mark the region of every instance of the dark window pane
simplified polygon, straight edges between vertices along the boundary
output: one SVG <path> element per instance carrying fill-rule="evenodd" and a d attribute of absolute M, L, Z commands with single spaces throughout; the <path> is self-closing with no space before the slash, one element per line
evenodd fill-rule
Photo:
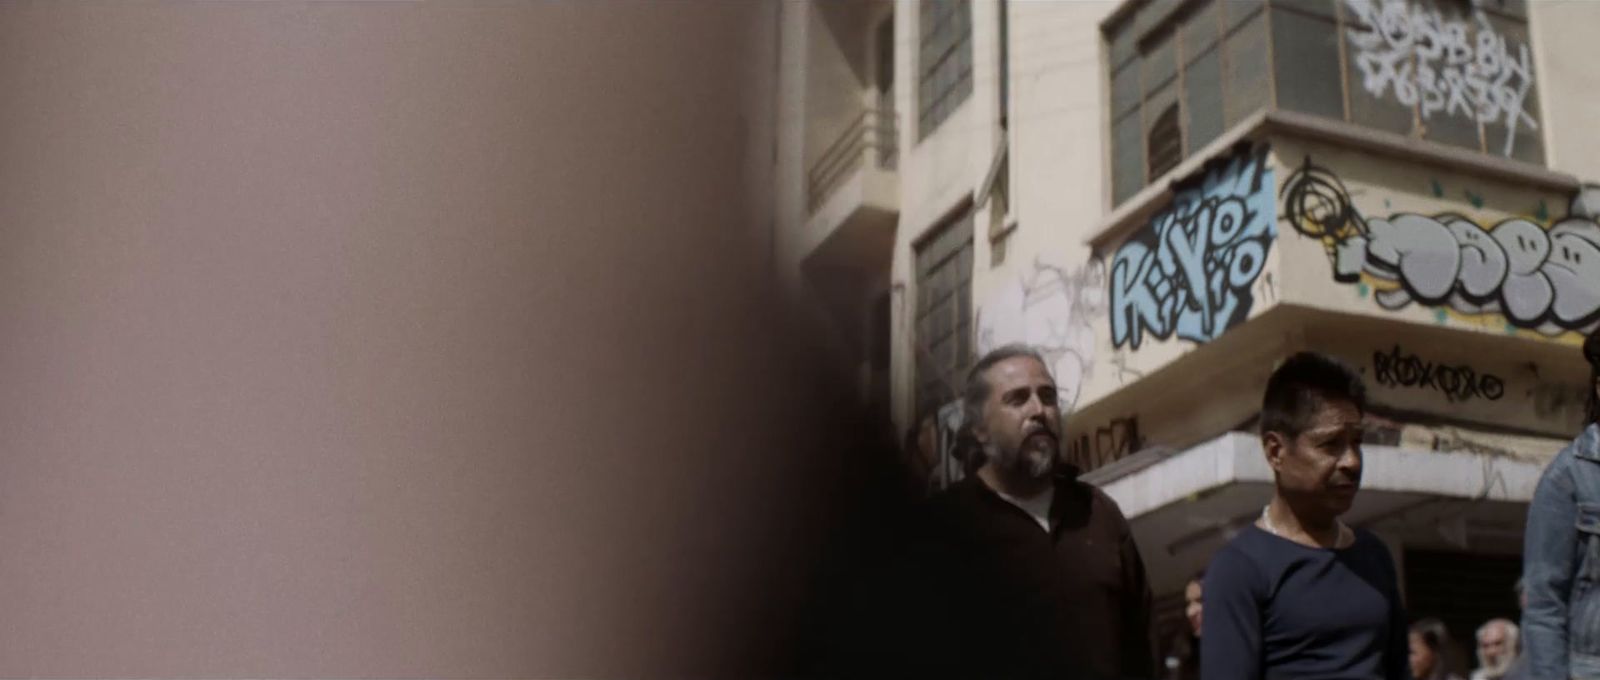
<path fill-rule="evenodd" d="M 1136 48 L 1135 35 L 1131 28 L 1131 22 L 1124 22 L 1116 31 L 1110 42 L 1110 58 L 1112 67 L 1117 68 L 1136 55 Z"/>
<path fill-rule="evenodd" d="M 1546 161 L 1543 149 L 1543 140 L 1541 134 L 1535 131 L 1520 130 L 1515 136 L 1512 158 L 1536 164 L 1543 165 Z"/>
<path fill-rule="evenodd" d="M 1521 19 L 1525 19 L 1527 15 L 1527 0 L 1477 0 L 1478 6 L 1490 11 Z"/>
<path fill-rule="evenodd" d="M 1346 69 L 1350 87 L 1350 121 L 1371 128 L 1409 135 L 1413 127 L 1414 112 L 1413 107 L 1400 104 L 1391 88 L 1385 87 L 1378 96 L 1364 84 L 1364 72 L 1353 51 Z"/>
<path fill-rule="evenodd" d="M 1476 151 L 1483 151 L 1478 123 L 1471 117 L 1444 115 L 1436 114 L 1421 121 L 1423 137 L 1429 140 Z"/>
<path fill-rule="evenodd" d="M 1191 61 L 1220 40 L 1219 11 L 1215 0 L 1204 0 L 1184 21 L 1182 31 L 1182 57 L 1184 61 Z"/>
<path fill-rule="evenodd" d="M 1142 56 L 1143 68 L 1143 84 L 1147 93 L 1166 85 L 1175 78 L 1177 73 L 1176 52 L 1172 33 L 1168 32 L 1150 43 Z"/>
<path fill-rule="evenodd" d="M 917 250 L 917 262 L 933 262 L 931 270 L 919 272 L 915 285 L 919 292 L 919 303 L 927 306 L 916 322 L 916 384 L 921 407 L 930 408 L 942 405 L 955 397 L 955 389 L 964 378 L 963 367 L 969 363 L 970 346 L 971 281 L 972 251 L 972 217 L 970 211 L 939 227 Z M 929 291 L 925 299 L 920 294 L 924 291 Z"/>
<path fill-rule="evenodd" d="M 971 90 L 970 0 L 924 0 L 919 5 L 919 24 L 923 29 L 919 37 L 919 140 L 941 124 Z"/>
<path fill-rule="evenodd" d="M 957 73 L 957 80 L 955 80 L 955 99 L 966 99 L 966 94 L 970 94 L 973 89 L 973 43 L 968 37 L 968 40 L 962 40 L 962 45 L 958 45 L 955 51 L 955 63 L 960 69 Z"/>
<path fill-rule="evenodd" d="M 1009 126 L 1009 119 L 1010 99 L 1009 95 L 1010 79 L 1010 53 L 1011 47 L 1009 35 L 1009 18 L 1010 4 L 1009 0 L 999 0 L 998 13 L 998 41 L 999 45 L 998 102 L 1000 110 L 999 116 L 1002 127 Z"/>
<path fill-rule="evenodd" d="M 1505 156 L 1541 165 L 1545 163 L 1543 148 L 1542 121 L 1538 130 L 1529 125 L 1528 118 L 1540 120 L 1536 87 L 1530 87 L 1524 102 L 1526 116 L 1516 127 L 1509 144 L 1507 140 L 1508 127 L 1503 116 L 1494 122 L 1483 124 L 1485 144 L 1485 152 L 1497 156 Z"/>
<path fill-rule="evenodd" d="M 1276 11 L 1271 14 L 1278 108 L 1320 115 L 1340 120 L 1344 118 L 1342 89 L 1339 71 L 1339 36 L 1335 22 L 1288 11 Z"/>
<path fill-rule="evenodd" d="M 1143 107 L 1144 121 L 1147 133 L 1154 127 L 1157 117 L 1169 107 L 1176 105 L 1179 96 L 1178 83 L 1174 80 L 1150 93 L 1145 100 Z"/>
<path fill-rule="evenodd" d="M 1143 187 L 1143 156 L 1142 137 L 1140 133 L 1140 119 L 1138 113 L 1134 112 L 1115 122 L 1112 129 L 1113 145 L 1112 151 L 1113 177 L 1113 203 L 1117 204 L 1130 197 Z"/>
<path fill-rule="evenodd" d="M 1161 111 L 1151 126 L 1147 138 L 1147 165 L 1149 174 L 1152 179 L 1159 178 L 1178 164 L 1182 158 L 1182 143 L 1178 107 L 1175 103 L 1159 109 L 1151 109 Z"/>
<path fill-rule="evenodd" d="M 1219 135 L 1224 130 L 1223 121 L 1220 61 L 1219 50 L 1212 50 L 1198 57 L 1186 70 L 1184 77 L 1185 97 L 1184 101 L 1185 113 L 1188 120 L 1188 133 L 1186 141 L 1186 155 L 1192 155 Z"/>
<path fill-rule="evenodd" d="M 1265 0 L 1221 0 L 1225 28 L 1232 28 L 1251 18 L 1254 13 L 1262 9 Z"/>
<path fill-rule="evenodd" d="M 1543 123 L 1540 116 L 1531 46 L 1526 24 L 1489 13 L 1488 17 L 1493 39 L 1486 39 L 1481 29 L 1475 37 L 1477 64 L 1481 69 L 1485 64 L 1498 64 L 1498 68 L 1492 69 L 1489 101 L 1480 107 L 1479 115 L 1486 134 L 1487 153 L 1543 163 L 1542 143 L 1538 141 Z M 1496 47 L 1486 54 L 1485 43 L 1494 43 Z"/>
<path fill-rule="evenodd" d="M 1274 9 L 1283 8 L 1332 19 L 1336 17 L 1336 11 L 1335 0 L 1272 0 Z M 1278 16 L 1274 15 L 1272 20 L 1275 24 Z"/>
<path fill-rule="evenodd" d="M 880 22 L 875 38 L 876 56 L 876 78 L 879 91 L 886 93 L 892 88 L 894 79 L 894 18 L 890 16 Z"/>
<path fill-rule="evenodd" d="M 1477 21 L 1462 12 L 1462 7 L 1448 5 L 1440 6 L 1440 30 L 1428 32 L 1413 31 L 1417 41 L 1409 80 L 1405 81 L 1409 91 L 1401 98 L 1399 83 L 1392 83 L 1388 94 L 1406 103 L 1414 99 L 1417 106 L 1422 133 L 1425 138 L 1474 149 L 1480 149 L 1476 134 L 1477 112 L 1463 80 L 1464 74 L 1474 66 L 1474 28 Z M 1371 48 L 1363 48 L 1362 53 L 1370 52 Z"/>
<path fill-rule="evenodd" d="M 1118 116 L 1136 107 L 1140 101 L 1142 95 L 1140 87 L 1138 62 L 1136 62 L 1115 73 L 1112 77 L 1112 116 Z"/>
<path fill-rule="evenodd" d="M 1152 30 L 1169 24 L 1172 17 L 1180 10 L 1185 9 L 1186 2 L 1170 0 L 1153 0 L 1145 3 L 1139 12 L 1138 25 L 1138 38 L 1142 39 L 1150 34 Z M 1167 30 L 1165 27 L 1159 30 Z"/>
<path fill-rule="evenodd" d="M 1227 96 L 1224 105 L 1226 126 L 1232 126 L 1251 114 L 1262 109 L 1267 105 L 1269 97 L 1266 28 L 1264 14 L 1257 14 L 1225 38 L 1226 67 L 1225 72 Z"/>
<path fill-rule="evenodd" d="M 1416 103 L 1413 96 L 1404 102 L 1397 93 L 1397 79 L 1389 75 L 1414 73 L 1414 60 L 1410 50 L 1403 50 L 1397 59 L 1381 29 L 1382 5 L 1376 2 L 1366 5 L 1347 5 L 1344 14 L 1346 42 L 1346 76 L 1349 80 L 1350 122 L 1394 133 L 1411 134 L 1416 116 Z M 1394 22 L 1394 29 L 1410 36 L 1410 22 Z M 1410 15 L 1411 6 L 1402 6 L 1398 19 Z"/>
<path fill-rule="evenodd" d="M 1163 0 L 1139 2 L 1137 8 L 1128 24 L 1136 39 L 1142 37 L 1155 25 L 1155 21 L 1161 16 L 1165 14 L 1162 7 L 1156 6 L 1163 4 Z"/>

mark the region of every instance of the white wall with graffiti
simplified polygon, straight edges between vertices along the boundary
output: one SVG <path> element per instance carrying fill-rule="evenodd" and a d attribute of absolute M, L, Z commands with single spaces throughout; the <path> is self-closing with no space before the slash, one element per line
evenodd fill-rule
<path fill-rule="evenodd" d="M 1532 53 L 1527 40 L 1491 23 L 1490 15 L 1482 11 L 1463 13 L 1459 7 L 1401 0 L 1343 0 L 1347 14 L 1361 23 L 1347 30 L 1347 46 L 1364 92 L 1373 98 L 1391 100 L 1405 107 L 1416 107 L 1422 123 L 1438 118 L 1451 118 L 1503 129 L 1503 142 L 1488 151 L 1512 157 L 1519 136 L 1540 130 L 1531 95 L 1536 79 Z M 1456 10 L 1448 15 L 1442 8 Z"/>
<path fill-rule="evenodd" d="M 993 77 L 979 77 L 993 70 L 997 38 L 994 3 L 972 2 L 972 89 L 955 110 L 924 138 L 917 131 L 919 103 L 915 86 L 918 70 L 918 14 L 915 0 L 894 0 L 896 78 L 895 107 L 899 121 L 899 147 L 900 211 L 891 266 L 892 287 L 891 376 L 895 420 L 904 429 L 917 417 L 915 385 L 919 347 L 915 327 L 916 301 L 915 246 L 966 204 L 985 175 L 989 151 L 997 144 L 998 133 L 990 123 L 996 116 L 997 84 Z M 974 244 L 974 260 L 982 263 L 988 255 L 987 244 L 980 237 Z"/>
<path fill-rule="evenodd" d="M 1069 289 L 1092 291 L 1075 295 L 1076 310 L 1089 312 L 1092 329 L 1078 332 L 1095 342 L 1080 341 L 1073 354 L 1089 358 L 1082 383 L 1074 395 L 1076 406 L 1091 406 L 1084 420 L 1073 424 L 1074 454 L 1086 457 L 1091 466 L 1164 439 L 1163 426 L 1188 427 L 1189 423 L 1161 417 L 1139 422 L 1154 411 L 1125 405 L 1107 406 L 1100 400 L 1117 394 L 1271 308 L 1276 302 L 1279 228 L 1276 218 L 1277 171 L 1268 145 L 1245 142 L 1177 182 L 1173 195 L 1148 217 L 1126 226 L 1120 238 L 1108 243 L 1098 254 L 1062 271 L 1078 273 Z"/>
<path fill-rule="evenodd" d="M 1577 187 L 1566 193 L 1477 178 L 1432 167 L 1389 160 L 1376 162 L 1369 156 L 1326 146 L 1279 144 L 1279 155 L 1286 168 L 1281 190 L 1284 246 L 1302 266 L 1290 268 L 1286 296 L 1301 302 L 1332 309 L 1574 346 L 1600 321 L 1600 190 Z"/>
<path fill-rule="evenodd" d="M 1431 326 L 1329 318 L 1318 325 L 1307 339 L 1307 346 L 1338 356 L 1364 375 L 1372 411 L 1398 428 L 1417 425 L 1426 428 L 1454 427 L 1464 431 L 1514 433 L 1548 438 L 1552 443 L 1527 450 L 1505 447 L 1511 455 L 1550 455 L 1584 423 L 1588 369 L 1575 351 L 1519 351 L 1499 337 L 1440 330 Z"/>
<path fill-rule="evenodd" d="M 1047 357 L 1072 411 L 1086 413 L 1069 434 L 1102 437 L 1117 456 L 1145 444 L 1180 443 L 1166 431 L 1210 429 L 1223 421 L 1173 422 L 1145 398 L 1172 391 L 1173 374 L 1228 373 L 1237 385 L 1252 386 L 1284 348 L 1317 344 L 1287 325 L 1285 309 L 1310 309 L 1427 329 L 1469 331 L 1509 341 L 1508 358 L 1571 347 L 1600 317 L 1600 194 L 1500 180 L 1414 161 L 1399 145 L 1388 155 L 1312 143 L 1264 128 L 1168 183 L 1172 194 L 1126 224 L 1107 226 L 1105 89 L 1085 86 L 1104 77 L 1097 26 L 1118 4 L 1103 3 L 1012 3 L 1010 130 L 997 128 L 994 7 L 975 2 L 974 89 L 971 101 L 926 141 L 903 129 L 902 210 L 894 253 L 896 418 L 910 419 L 912 360 L 910 264 L 918 240 L 971 196 L 975 202 L 972 347 L 976 354 L 1013 341 L 1036 345 Z M 1411 0 L 1338 0 L 1341 15 L 1358 19 L 1337 37 L 1349 63 L 1349 96 L 1413 107 L 1422 127 L 1451 120 L 1482 127 L 1486 158 L 1518 157 L 1529 138 L 1541 140 L 1553 168 L 1566 153 L 1549 117 L 1578 111 L 1549 90 L 1552 82 L 1571 85 L 1577 77 L 1538 51 L 1574 32 L 1549 22 L 1557 10 L 1530 5 L 1523 25 Z M 1468 355 L 1429 352 L 1426 337 L 1413 344 L 1332 345 L 1389 382 L 1395 408 L 1505 415 L 1508 399 L 1537 400 L 1546 407 L 1501 418 L 1550 430 L 1571 414 L 1573 397 L 1558 387 L 1543 388 L 1523 365 L 1476 365 Z M 1002 140 L 1009 146 L 1010 218 L 1020 227 L 998 241 L 990 239 L 991 210 L 983 193 Z M 1209 366 L 1234 351 L 1265 357 L 1245 372 Z M 914 34 L 915 2 L 896 4 L 901 39 Z M 914 40 L 898 51 L 900 73 L 915 73 Z M 1238 336 L 1269 341 L 1272 347 L 1238 347 Z M 899 93 L 902 112 L 915 107 L 909 86 Z M 1251 409 L 1242 397 L 1222 410 L 1234 415 Z M 1109 236 L 1088 245 L 1089 235 L 1109 226 Z M 1177 372 L 1163 370 L 1199 352 Z"/>
<path fill-rule="evenodd" d="M 1341 313 L 1372 320 L 1350 324 L 1352 336 L 1342 341 L 1297 327 L 1284 314 L 1258 334 L 1279 347 L 1315 347 L 1343 355 L 1364 370 L 1388 409 L 1551 436 L 1574 428 L 1583 393 L 1570 378 L 1572 349 L 1600 320 L 1600 190 L 1539 188 L 1422 164 L 1397 153 L 1387 157 L 1276 136 L 1239 144 L 1175 185 L 1173 197 L 1098 253 L 1076 261 L 1035 256 L 992 290 L 979 313 L 978 350 L 1020 340 L 1041 347 L 1064 385 L 1068 403 L 1093 422 L 1072 422 L 1069 434 L 1087 439 L 1091 457 L 1098 462 L 1153 444 L 1182 443 L 1178 432 L 1196 425 L 1172 420 L 1185 406 L 1161 403 L 1169 390 L 1146 379 L 1283 305 L 1341 320 Z M 1261 359 L 1251 369 L 1227 372 L 1244 385 L 1263 378 L 1279 349 L 1251 346 L 1233 348 Z M 1245 414 L 1253 400 L 1224 393 L 1206 409 Z M 1376 343 L 1362 335 L 1390 336 L 1394 322 L 1417 333 L 1409 343 Z M 1441 331 L 1468 331 L 1481 343 L 1460 343 Z M 1212 370 L 1188 361 L 1184 373 Z M 1121 398 L 1137 385 L 1138 400 Z"/>
<path fill-rule="evenodd" d="M 1110 354 L 1105 341 L 1106 261 L 1094 258 L 1082 239 L 1102 217 L 1104 137 L 1100 132 L 1103 92 L 1083 84 L 1097 82 L 1100 76 L 1098 24 L 1117 6 L 1112 2 L 1058 3 L 1012 3 L 1010 126 L 1007 153 L 1010 169 L 1010 218 L 1019 226 L 995 244 L 986 233 L 993 204 L 981 206 L 977 264 L 974 273 L 974 347 L 978 355 L 1001 345 L 1022 342 L 1036 346 L 1050 362 L 1068 412 L 1109 373 L 1101 366 Z M 1003 257 L 992 257 L 992 248 L 1003 248 Z"/>

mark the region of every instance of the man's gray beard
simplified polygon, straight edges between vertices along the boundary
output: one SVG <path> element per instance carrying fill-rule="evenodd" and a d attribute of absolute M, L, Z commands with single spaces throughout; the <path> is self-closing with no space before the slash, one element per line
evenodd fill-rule
<path fill-rule="evenodd" d="M 991 458 L 1004 469 L 1019 474 L 1031 479 L 1041 479 L 1049 477 L 1054 471 L 1056 452 L 1048 449 L 1024 448 L 1024 449 L 996 454 L 991 452 Z"/>
<path fill-rule="evenodd" d="M 1503 676 L 1509 671 L 1515 660 L 1513 656 L 1509 654 L 1504 654 L 1499 657 L 1498 663 L 1490 665 L 1485 659 L 1483 654 L 1479 653 L 1478 658 L 1481 668 L 1488 676 L 1497 678 Z"/>

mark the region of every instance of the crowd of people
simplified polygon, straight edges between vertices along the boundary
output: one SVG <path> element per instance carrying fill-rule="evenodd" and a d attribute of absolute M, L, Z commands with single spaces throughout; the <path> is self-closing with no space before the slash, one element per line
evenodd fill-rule
<path fill-rule="evenodd" d="M 1361 488 L 1366 389 L 1358 373 L 1335 358 L 1312 352 L 1295 353 L 1272 372 L 1262 398 L 1259 436 L 1275 487 L 1257 519 L 1239 530 L 1184 589 L 1187 631 L 1162 645 L 1154 634 L 1151 590 L 1137 543 L 1117 504 L 1060 459 L 1062 417 L 1056 386 L 1041 355 L 1022 345 L 1000 347 L 977 360 L 962 394 L 964 478 L 933 494 L 918 513 L 899 566 L 909 593 L 896 628 L 915 642 L 900 667 L 923 677 L 1196 678 L 1222 680 L 1313 677 L 1436 680 L 1518 680 L 1556 678 L 1600 678 L 1600 597 L 1592 586 L 1600 574 L 1600 332 L 1584 344 L 1592 386 L 1588 427 L 1548 466 L 1529 509 L 1520 622 L 1497 617 L 1476 628 L 1474 669 L 1443 622 L 1405 607 L 1390 550 L 1375 534 L 1342 521 Z M 906 441 L 926 474 L 935 463 L 925 453 L 938 434 L 919 425 Z"/>

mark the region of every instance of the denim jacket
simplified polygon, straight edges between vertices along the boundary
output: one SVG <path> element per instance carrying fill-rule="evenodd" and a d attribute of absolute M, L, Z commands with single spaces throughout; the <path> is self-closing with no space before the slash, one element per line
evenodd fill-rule
<path fill-rule="evenodd" d="M 1524 552 L 1524 582 L 1527 604 L 1523 614 L 1522 637 L 1528 663 L 1527 676 L 1539 680 L 1600 679 L 1600 573 L 1600 425 L 1589 425 L 1577 439 L 1559 453 L 1543 474 L 1528 510 Z"/>

